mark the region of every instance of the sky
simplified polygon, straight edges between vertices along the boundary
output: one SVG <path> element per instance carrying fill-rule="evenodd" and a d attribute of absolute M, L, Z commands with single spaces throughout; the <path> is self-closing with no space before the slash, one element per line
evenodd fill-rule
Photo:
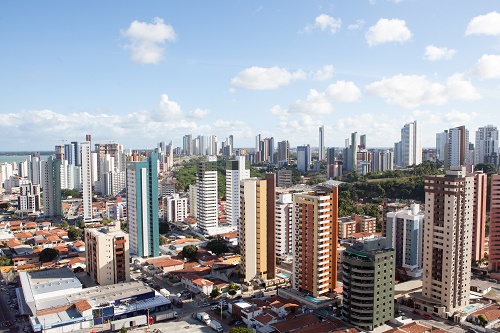
<path fill-rule="evenodd" d="M 423 147 L 435 147 L 435 134 L 451 127 L 466 125 L 472 142 L 478 126 L 500 126 L 500 9 L 499 1 L 363 0 L 318 1 L 278 0 L 270 1 L 214 0 L 86 1 L 19 1 L 0 1 L 0 151 L 31 150 L 52 150 L 55 145 L 71 141 L 84 141 L 87 133 L 95 143 L 118 142 L 126 148 L 155 148 L 160 141 L 173 142 L 174 147 L 182 146 L 182 135 L 217 135 L 220 142 L 233 134 L 235 147 L 254 147 L 256 134 L 290 142 L 291 147 L 304 144 L 318 147 L 318 126 L 325 126 L 325 146 L 342 148 L 352 132 L 367 135 L 367 147 L 392 147 L 400 138 L 400 131 L 404 124 L 417 120 L 422 124 Z"/>

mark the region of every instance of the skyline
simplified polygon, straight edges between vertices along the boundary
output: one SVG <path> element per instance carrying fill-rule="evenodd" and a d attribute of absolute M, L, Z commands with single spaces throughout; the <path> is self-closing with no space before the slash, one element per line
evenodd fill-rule
<path fill-rule="evenodd" d="M 343 147 L 351 132 L 366 134 L 368 147 L 392 147 L 400 138 L 400 130 L 407 123 L 416 120 L 422 124 L 422 147 L 435 147 L 435 133 L 464 124 L 470 132 L 472 143 L 476 129 L 489 124 L 500 127 L 500 115 L 495 110 L 500 94 L 500 16 L 493 3 L 486 2 L 457 4 L 451 1 L 367 0 L 354 3 L 346 1 L 280 1 L 272 3 L 246 2 L 172 2 L 150 1 L 146 7 L 115 1 L 104 3 L 93 1 L 82 4 L 58 1 L 47 3 L 8 2 L 0 4 L 0 29 L 0 43 L 6 47 L 0 55 L 2 65 L 0 127 L 3 151 L 50 150 L 63 141 L 84 141 L 85 134 L 91 133 L 93 142 L 115 141 L 127 148 L 151 148 L 161 141 L 174 141 L 174 147 L 182 146 L 182 135 L 217 135 L 220 142 L 233 133 L 236 147 L 254 147 L 255 135 L 273 136 L 276 141 L 289 140 L 291 148 L 304 144 L 318 147 L 318 127 L 325 125 L 325 147 Z"/>

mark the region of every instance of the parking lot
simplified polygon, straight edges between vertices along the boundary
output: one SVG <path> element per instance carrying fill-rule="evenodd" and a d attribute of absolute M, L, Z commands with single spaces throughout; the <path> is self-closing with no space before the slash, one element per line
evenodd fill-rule
<path fill-rule="evenodd" d="M 0 332 L 24 332 L 24 322 L 19 313 L 19 309 L 16 296 L 15 290 L 15 286 L 11 285 L 6 285 L 3 281 L 0 285 Z"/>

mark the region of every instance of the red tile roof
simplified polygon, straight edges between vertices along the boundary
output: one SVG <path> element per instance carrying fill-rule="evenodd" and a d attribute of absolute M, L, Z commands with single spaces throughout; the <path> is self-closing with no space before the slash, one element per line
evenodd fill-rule
<path fill-rule="evenodd" d="M 74 304 L 77 309 L 80 313 L 82 313 L 87 310 L 92 309 L 92 307 L 87 300 L 82 300 L 78 301 Z"/>

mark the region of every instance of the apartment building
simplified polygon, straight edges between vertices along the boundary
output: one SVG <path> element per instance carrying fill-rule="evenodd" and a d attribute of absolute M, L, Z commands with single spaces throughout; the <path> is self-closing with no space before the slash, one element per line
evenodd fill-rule
<path fill-rule="evenodd" d="M 92 278 L 94 282 L 102 286 L 107 285 L 130 281 L 129 250 L 129 235 L 120 229 L 120 223 L 102 228 L 85 228 L 85 235 L 86 261 L 87 274 Z"/>
<path fill-rule="evenodd" d="M 337 258 L 338 222 L 338 188 L 334 186 L 329 187 L 320 185 L 314 191 L 294 195 L 293 228 L 293 234 L 292 239 L 294 256 L 292 278 L 292 288 L 308 294 L 313 297 L 317 297 L 331 293 L 336 288 L 337 272 L 337 261 L 330 258 Z"/>
<path fill-rule="evenodd" d="M 343 285 L 342 316 L 344 320 L 360 328 L 367 330 L 372 330 L 377 327 L 394 318 L 394 290 L 395 268 L 395 250 L 391 248 L 385 238 L 379 238 L 370 240 L 347 247 L 343 252 Z"/>

